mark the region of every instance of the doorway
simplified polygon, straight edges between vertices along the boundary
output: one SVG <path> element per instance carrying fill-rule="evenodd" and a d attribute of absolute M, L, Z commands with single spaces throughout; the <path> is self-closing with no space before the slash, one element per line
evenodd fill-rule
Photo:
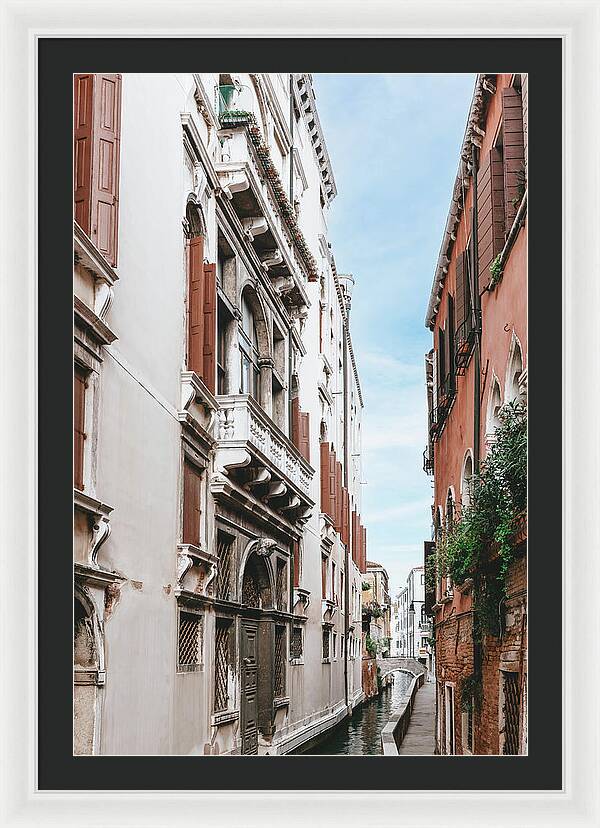
<path fill-rule="evenodd" d="M 242 690 L 241 719 L 242 754 L 254 755 L 258 753 L 258 623 L 254 621 L 241 620 L 241 686 Z"/>

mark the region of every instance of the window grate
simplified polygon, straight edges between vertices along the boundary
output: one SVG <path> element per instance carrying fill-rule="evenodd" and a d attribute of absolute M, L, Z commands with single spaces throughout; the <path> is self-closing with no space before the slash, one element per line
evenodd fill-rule
<path fill-rule="evenodd" d="M 274 676 L 274 693 L 276 697 L 281 697 L 285 696 L 285 656 L 286 634 L 285 626 L 275 626 L 275 653 Z"/>
<path fill-rule="evenodd" d="M 287 602 L 286 575 L 286 564 L 283 560 L 278 560 L 277 563 L 276 588 L 276 600 L 278 609 L 283 612 L 287 611 Z"/>
<path fill-rule="evenodd" d="M 201 663 L 202 635 L 202 617 L 198 614 L 180 611 L 179 616 L 178 645 L 178 671 L 184 672 L 197 670 Z"/>
<path fill-rule="evenodd" d="M 230 600 L 231 596 L 232 553 L 233 545 L 233 538 L 225 533 L 219 531 L 217 537 L 218 572 L 217 585 L 217 599 Z"/>
<path fill-rule="evenodd" d="M 294 627 L 292 630 L 290 649 L 290 655 L 292 659 L 301 659 L 303 654 L 302 627 Z"/>
<path fill-rule="evenodd" d="M 215 712 L 227 709 L 228 703 L 228 677 L 229 655 L 229 640 L 230 624 L 217 621 L 215 640 L 215 684 L 214 707 Z"/>
<path fill-rule="evenodd" d="M 323 654 L 323 659 L 330 659 L 330 633 L 329 629 L 323 629 L 323 642 L 322 646 Z"/>
<path fill-rule="evenodd" d="M 519 752 L 519 723 L 520 701 L 519 674 L 515 672 L 504 672 L 504 704 L 503 708 L 504 720 L 504 734 L 505 738 L 503 752 L 506 755 L 517 755 Z"/>

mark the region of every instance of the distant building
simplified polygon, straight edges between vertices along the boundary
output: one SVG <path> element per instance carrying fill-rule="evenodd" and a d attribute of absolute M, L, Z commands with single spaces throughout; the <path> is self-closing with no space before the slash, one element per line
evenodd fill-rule
<path fill-rule="evenodd" d="M 378 657 L 386 657 L 390 655 L 391 624 L 391 604 L 389 592 L 389 576 L 384 567 L 379 564 L 366 560 L 366 573 L 364 577 L 362 597 L 362 616 L 363 638 L 366 643 L 367 635 L 376 644 Z M 363 588 L 368 585 L 367 589 Z"/>

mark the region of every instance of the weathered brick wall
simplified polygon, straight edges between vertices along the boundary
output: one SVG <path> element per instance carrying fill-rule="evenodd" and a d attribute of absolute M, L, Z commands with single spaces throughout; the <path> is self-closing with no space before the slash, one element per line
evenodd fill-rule
<path fill-rule="evenodd" d="M 454 713 L 455 725 L 455 749 L 457 754 L 462 753 L 461 710 L 461 696 L 460 689 L 462 680 L 473 673 L 472 614 L 468 612 L 446 618 L 436 629 L 435 639 L 436 643 L 436 676 L 438 684 L 438 714 L 441 725 L 440 732 L 442 747 L 445 743 L 445 712 L 444 687 L 447 682 L 455 685 L 455 709 Z"/>
<path fill-rule="evenodd" d="M 507 598 L 505 604 L 505 629 L 501 639 L 486 637 L 484 644 L 484 651 L 482 671 L 484 700 L 480 714 L 475 716 L 475 749 L 477 753 L 494 754 L 500 753 L 502 748 L 499 732 L 502 726 L 502 714 L 500 692 L 502 678 L 501 671 L 519 672 L 521 704 L 521 745 L 524 741 L 523 730 L 524 688 L 527 675 L 527 593 L 527 572 L 526 555 L 523 554 L 513 562 L 507 574 Z"/>

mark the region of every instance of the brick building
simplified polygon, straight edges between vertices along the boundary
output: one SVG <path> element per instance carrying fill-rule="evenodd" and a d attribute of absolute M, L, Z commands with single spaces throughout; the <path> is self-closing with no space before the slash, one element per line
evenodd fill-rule
<path fill-rule="evenodd" d="M 527 76 L 518 74 L 477 75 L 449 212 L 425 320 L 433 335 L 433 349 L 425 356 L 430 435 L 425 453 L 425 471 L 434 476 L 433 541 L 425 544 L 427 579 L 426 610 L 434 620 L 436 676 L 437 749 L 440 753 L 511 754 L 527 752 L 527 604 L 526 521 L 523 513 L 510 538 L 510 564 L 504 580 L 504 593 L 497 603 L 497 631 L 481 632 L 477 614 L 486 600 L 479 583 L 491 583 L 498 566 L 498 546 L 493 542 L 482 549 L 476 567 L 455 584 L 439 555 L 462 515 L 474 506 L 474 487 L 489 456 L 507 403 L 526 403 L 527 363 Z"/>

